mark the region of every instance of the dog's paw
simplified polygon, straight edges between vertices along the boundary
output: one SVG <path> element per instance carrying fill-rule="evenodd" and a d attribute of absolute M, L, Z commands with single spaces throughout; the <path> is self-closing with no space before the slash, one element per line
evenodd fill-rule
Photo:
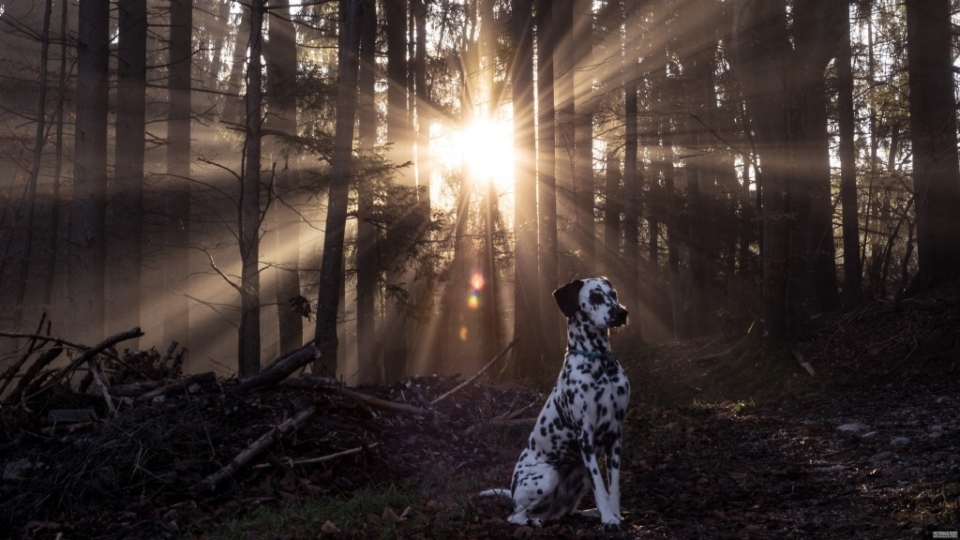
<path fill-rule="evenodd" d="M 603 523 L 604 531 L 607 532 L 615 532 L 620 531 L 621 527 L 621 520 L 615 520 L 617 521 L 605 522 Z"/>

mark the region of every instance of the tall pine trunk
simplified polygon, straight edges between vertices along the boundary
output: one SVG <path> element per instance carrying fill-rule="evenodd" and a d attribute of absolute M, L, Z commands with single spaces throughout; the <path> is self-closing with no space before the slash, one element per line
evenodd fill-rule
<path fill-rule="evenodd" d="M 353 134 L 357 111 L 360 40 L 360 0 L 344 0 L 341 4 L 344 35 L 340 42 L 336 109 L 337 113 L 333 154 L 331 162 L 332 171 L 324 236 L 324 245 L 320 273 L 316 332 L 315 341 L 320 357 L 314 364 L 314 372 L 325 370 L 331 374 L 335 373 L 338 346 L 337 327 L 337 317 L 340 285 L 343 280 L 343 262 L 344 240 L 350 184 L 353 173 Z"/>
<path fill-rule="evenodd" d="M 511 0 L 512 13 L 511 32 L 516 52 L 511 71 L 512 86 L 515 187 L 515 247 L 514 252 L 515 274 L 515 306 L 514 335 L 524 332 L 526 337 L 518 344 L 517 357 L 517 376 L 530 376 L 538 373 L 542 351 L 539 329 L 541 323 L 538 279 L 537 256 L 538 251 L 536 175 L 536 136 L 534 111 L 535 91 L 533 77 L 533 53 L 532 0 Z"/>
<path fill-rule="evenodd" d="M 958 169 L 956 104 L 954 91 L 951 12 L 951 2 L 947 0 L 907 0 L 907 45 L 914 186 L 917 220 L 918 273 L 915 280 L 916 288 L 935 287 L 956 279 L 960 274 L 960 243 L 956 240 L 960 227 L 960 173 Z"/>
<path fill-rule="evenodd" d="M 372 184 L 358 177 L 356 183 L 358 207 L 357 258 L 357 350 L 359 369 L 359 381 L 377 383 L 381 381 L 381 367 L 376 329 L 376 300 L 379 271 L 377 239 L 377 226 L 374 222 L 374 193 Z M 359 146 L 362 151 L 372 152 L 376 145 L 378 121 L 375 101 L 376 63 L 376 0 L 361 0 L 359 88 Z"/>
<path fill-rule="evenodd" d="M 115 207 L 117 241 L 114 249 L 117 254 L 114 272 L 115 293 L 122 301 L 113 302 L 113 309 L 118 311 L 112 316 L 124 327 L 140 326 L 142 248 L 145 127 L 147 9 L 146 0 L 130 0 L 119 4 L 119 14 L 116 125 L 115 178 L 118 191 L 113 203 Z M 137 340 L 128 343 L 132 350 L 137 350 Z"/>
<path fill-rule="evenodd" d="M 854 100 L 854 81 L 853 76 L 849 8 L 843 11 L 842 29 L 837 60 L 838 82 L 839 150 L 840 170 L 840 195 L 842 210 L 843 264 L 844 275 L 842 293 L 843 302 L 846 308 L 850 308 L 857 304 L 861 298 L 862 278 L 862 266 L 860 256 L 860 251 L 856 159 L 856 153 L 854 137 L 855 127 Z"/>
<path fill-rule="evenodd" d="M 261 73 L 262 29 L 265 11 L 265 0 L 253 0 L 250 6 L 250 57 L 247 69 L 245 105 L 246 114 L 245 125 L 244 159 L 240 203 L 240 228 L 239 243 L 241 262 L 241 282 L 240 289 L 241 305 L 240 322 L 238 328 L 238 374 L 240 378 L 250 377 L 260 370 L 261 339 L 260 330 L 260 276 L 259 269 L 261 137 L 262 77 Z"/>
<path fill-rule="evenodd" d="M 105 277 L 105 217 L 106 212 L 108 85 L 109 43 L 109 2 L 105 0 L 87 0 L 80 4 L 78 35 L 76 137 L 75 144 L 73 200 L 71 215 L 70 243 L 73 254 L 69 276 L 69 286 L 74 339 L 81 343 L 98 343 L 105 335 L 104 287 Z"/>
<path fill-rule="evenodd" d="M 185 348 L 189 348 L 189 305 L 188 301 L 190 222 L 191 76 L 192 56 L 192 2 L 188 0 L 172 0 L 170 5 L 169 102 L 166 165 L 167 174 L 166 185 L 166 251 L 164 259 L 164 280 L 165 298 L 163 332 L 165 342 L 176 340 Z"/>

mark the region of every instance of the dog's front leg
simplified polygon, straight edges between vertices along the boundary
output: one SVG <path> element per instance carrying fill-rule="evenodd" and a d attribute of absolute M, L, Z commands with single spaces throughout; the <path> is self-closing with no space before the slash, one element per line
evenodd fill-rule
<path fill-rule="evenodd" d="M 621 437 L 618 436 L 611 445 L 610 454 L 607 461 L 607 466 L 609 477 L 609 496 L 611 509 L 614 515 L 622 521 L 622 517 L 620 505 L 620 487 L 619 483 L 620 469 Z"/>
<path fill-rule="evenodd" d="M 610 496 L 604 483 L 603 476 L 600 471 L 592 429 L 583 429 L 580 436 L 580 447 L 582 460 L 588 471 L 592 481 L 595 498 L 602 522 L 606 530 L 618 530 L 622 520 L 613 510 L 610 503 Z"/>

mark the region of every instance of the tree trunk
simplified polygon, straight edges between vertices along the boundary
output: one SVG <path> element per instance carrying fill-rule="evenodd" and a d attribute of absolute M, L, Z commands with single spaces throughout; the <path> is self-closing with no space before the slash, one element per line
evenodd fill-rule
<path fill-rule="evenodd" d="M 324 370 L 335 375 L 338 344 L 337 331 L 337 316 L 340 284 L 343 279 L 342 265 L 350 183 L 353 172 L 353 158 L 352 153 L 354 124 L 356 119 L 360 42 L 360 0 L 345 0 L 341 4 L 344 33 L 339 52 L 337 108 L 334 148 L 331 164 L 331 180 L 324 238 L 324 248 L 320 274 L 316 332 L 315 341 L 321 358 L 314 365 L 314 373 L 318 374 Z"/>
<path fill-rule="evenodd" d="M 300 246 L 299 230 L 301 217 L 291 206 L 294 202 L 294 194 L 298 187 L 297 162 L 284 153 L 282 147 L 283 139 L 273 139 L 273 158 L 280 162 L 279 170 L 274 173 L 273 186 L 276 202 L 273 210 L 274 226 L 274 240 L 276 244 L 277 258 L 275 271 L 276 281 L 275 291 L 278 313 L 280 355 L 284 355 L 303 346 L 303 318 L 291 306 L 290 301 L 300 296 L 299 258 Z M 268 29 L 269 49 L 267 69 L 270 98 L 269 109 L 271 114 L 266 122 L 268 127 L 280 134 L 297 136 L 296 105 L 297 47 L 295 27 L 289 17 L 289 0 L 280 0 L 271 6 L 280 11 L 272 11 Z"/>
<path fill-rule="evenodd" d="M 381 378 L 376 329 L 376 300 L 379 270 L 377 239 L 378 231 L 374 221 L 374 193 L 372 184 L 359 176 L 356 181 L 358 207 L 357 260 L 357 350 L 360 382 L 379 383 Z M 359 147 L 366 152 L 372 152 L 376 145 L 378 120 L 375 101 L 376 63 L 376 0 L 361 0 L 359 90 Z"/>
<path fill-rule="evenodd" d="M 576 73 L 583 75 L 574 79 L 576 98 L 575 132 L 576 161 L 575 170 L 575 189 L 577 208 L 576 230 L 578 234 L 579 267 L 582 275 L 593 275 L 596 271 L 596 241 L 594 207 L 595 203 L 595 185 L 593 157 L 593 125 L 594 96 L 592 91 L 593 81 L 593 70 L 585 69 L 592 61 L 593 21 L 593 0 L 575 0 L 575 15 L 573 33 L 576 50 Z"/>
<path fill-rule="evenodd" d="M 515 312 L 514 335 L 524 332 L 530 337 L 519 344 L 517 354 L 517 376 L 530 376 L 538 373 L 542 351 L 539 333 L 540 321 L 540 309 L 537 260 L 538 246 L 537 232 L 536 137 L 534 111 L 535 92 L 533 77 L 533 53 L 532 0 L 511 0 L 512 13 L 511 32 L 516 52 L 511 71 L 513 108 L 513 122 L 515 182 Z"/>
<path fill-rule="evenodd" d="M 104 288 L 105 250 L 106 168 L 107 141 L 109 42 L 109 2 L 105 0 L 88 0 L 80 4 L 78 36 L 77 80 L 76 99 L 77 103 L 74 178 L 70 241 L 74 255 L 69 273 L 70 309 L 76 340 L 85 343 L 101 342 L 105 334 Z"/>
<path fill-rule="evenodd" d="M 407 0 L 393 0 L 382 3 L 386 21 L 387 45 L 387 139 L 393 145 L 389 152 L 390 161 L 397 164 L 409 162 L 409 130 L 407 112 L 407 79 L 406 42 Z M 389 296 L 386 301 L 387 308 L 384 337 L 384 366 L 385 382 L 392 383 L 400 379 L 406 371 L 408 361 L 407 324 L 404 301 Z M 402 288 L 409 291 L 409 283 L 405 282 L 408 275 L 406 271 L 405 248 L 393 251 L 399 255 L 396 260 L 387 261 L 387 286 Z M 388 243 L 399 247 L 408 240 L 408 231 L 402 230 L 402 223 L 388 224 Z M 412 187 L 416 184 L 412 170 L 398 171 L 400 185 Z"/>
<path fill-rule="evenodd" d="M 240 289 L 241 305 L 240 322 L 238 328 L 238 376 L 243 379 L 259 373 L 261 348 L 260 329 L 260 282 L 259 259 L 260 222 L 261 115 L 262 100 L 262 30 L 265 11 L 265 0 L 253 0 L 250 6 L 250 55 L 246 78 L 244 164 L 240 202 L 240 228 L 239 243 L 241 263 L 241 284 Z"/>
<path fill-rule="evenodd" d="M 111 302 L 116 313 L 112 316 L 125 327 L 140 326 L 144 162 L 145 138 L 146 56 L 146 42 L 148 29 L 146 0 L 130 0 L 119 4 L 119 14 L 116 125 L 115 178 L 117 193 L 113 202 L 115 206 L 117 240 L 114 249 L 117 254 L 114 273 L 115 293 L 120 300 Z M 132 350 L 138 350 L 137 338 L 127 343 Z"/>
<path fill-rule="evenodd" d="M 556 151 L 557 161 L 555 170 L 557 199 L 558 251 L 558 283 L 565 283 L 583 275 L 578 274 L 575 258 L 577 240 L 576 219 L 577 206 L 574 182 L 575 152 L 575 120 L 574 75 L 576 48 L 573 32 L 574 0 L 556 0 L 553 4 L 553 13 L 556 19 L 557 31 L 557 49 L 554 58 L 556 121 L 558 147 Z"/>
<path fill-rule="evenodd" d="M 911 136 L 913 151 L 913 170 L 917 220 L 918 273 L 915 280 L 916 288 L 936 287 L 954 280 L 960 275 L 960 245 L 956 235 L 960 228 L 960 171 L 958 167 L 956 102 L 954 94 L 951 7 L 950 0 L 907 0 L 907 45 L 910 98 Z"/>
<path fill-rule="evenodd" d="M 50 42 L 50 22 L 52 11 L 52 0 L 46 0 L 41 35 L 41 50 L 37 123 L 31 167 L 28 180 L 26 205 L 27 211 L 25 222 L 25 235 L 20 263 L 20 273 L 17 285 L 16 299 L 14 313 L 14 328 L 19 331 L 23 316 L 30 262 L 33 251 L 34 219 L 36 204 L 36 191 L 41 162 L 45 136 L 45 131 L 48 67 L 48 54 Z"/>
<path fill-rule="evenodd" d="M 60 63 L 58 81 L 58 90 L 59 94 L 56 111 L 56 119 L 55 138 L 56 154 L 52 184 L 52 197 L 50 213 L 50 252 L 43 298 L 43 303 L 48 309 L 52 308 L 54 283 L 57 275 L 57 262 L 60 251 L 60 193 L 63 156 L 64 99 L 67 89 L 67 46 L 68 8 L 69 2 L 61 2 L 60 55 Z"/>
<path fill-rule="evenodd" d="M 549 357 L 555 357 L 561 354 L 565 334 L 561 314 L 555 309 L 552 293 L 559 285 L 558 270 L 557 188 L 556 183 L 556 112 L 554 94 L 554 59 L 557 43 L 557 21 L 553 14 L 551 0 L 540 0 L 537 9 L 537 32 L 538 68 L 537 90 L 538 96 L 538 136 L 539 202 L 538 207 L 539 277 L 540 289 L 538 293 L 540 304 L 544 342 L 547 349 L 544 353 Z"/>
<path fill-rule="evenodd" d="M 856 153 L 854 136 L 855 128 L 854 99 L 854 81 L 853 77 L 849 9 L 844 9 L 844 16 L 841 23 L 842 31 L 837 60 L 838 78 L 839 151 L 840 169 L 840 196 L 842 208 L 842 224 L 844 276 L 842 294 L 843 303 L 847 310 L 858 304 L 861 298 L 862 280 L 862 269 L 860 253 L 856 159 Z"/>
<path fill-rule="evenodd" d="M 187 296 L 189 281 L 190 202 L 191 75 L 192 57 L 192 2 L 188 0 L 171 0 L 169 68 L 169 107 L 167 145 L 166 213 L 167 217 L 164 274 L 165 304 L 164 309 L 163 342 L 176 340 L 185 348 L 189 348 L 189 306 Z"/>
<path fill-rule="evenodd" d="M 639 147 L 640 143 L 639 130 L 639 85 L 641 73 L 638 58 L 639 50 L 634 40 L 628 35 L 624 47 L 623 63 L 621 67 L 624 80 L 624 121 L 625 125 L 622 208 L 623 214 L 623 246 L 622 269 L 618 276 L 623 282 L 627 308 L 638 314 L 642 303 L 640 297 L 640 258 L 639 254 L 640 194 Z M 624 19 L 629 26 L 632 17 L 630 10 L 624 9 Z M 608 191 L 608 212 L 610 212 L 610 195 Z M 634 31 L 640 32 L 639 26 L 634 26 Z M 651 230 L 651 243 L 655 241 Z M 608 245 L 607 250 L 613 249 Z M 657 265 L 654 259 L 653 266 Z M 613 226 L 612 220 L 609 226 Z"/>

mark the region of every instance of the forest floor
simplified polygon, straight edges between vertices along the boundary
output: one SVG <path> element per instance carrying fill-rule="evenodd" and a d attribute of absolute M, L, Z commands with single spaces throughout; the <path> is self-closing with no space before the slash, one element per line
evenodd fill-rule
<path fill-rule="evenodd" d="M 874 302 L 824 322 L 814 336 L 775 356 L 754 347 L 755 338 L 728 339 L 720 336 L 647 348 L 618 348 L 633 385 L 631 410 L 626 421 L 622 481 L 623 530 L 605 534 L 596 517 L 567 517 L 540 529 L 514 526 L 504 521 L 512 507 L 507 499 L 478 497 L 479 489 L 508 486 L 512 468 L 552 381 L 507 386 L 488 381 L 470 385 L 435 405 L 430 403 L 460 381 L 452 376 L 416 377 L 394 386 L 363 386 L 355 390 L 384 399 L 433 410 L 431 417 L 386 411 L 331 388 L 278 387 L 240 397 L 223 393 L 232 381 L 218 381 L 179 396 L 131 404 L 113 419 L 62 426 L 46 425 L 49 410 L 93 408 L 106 417 L 102 395 L 65 389 L 45 395 L 43 403 L 0 408 L 0 530 L 11 531 L 10 538 L 553 538 L 826 538 L 936 538 L 960 529 L 960 294 L 939 294 L 893 304 Z M 210 494 L 190 489 L 275 426 L 312 405 L 319 413 L 298 429 L 286 435 Z M 350 448 L 356 453 L 329 457 Z"/>

